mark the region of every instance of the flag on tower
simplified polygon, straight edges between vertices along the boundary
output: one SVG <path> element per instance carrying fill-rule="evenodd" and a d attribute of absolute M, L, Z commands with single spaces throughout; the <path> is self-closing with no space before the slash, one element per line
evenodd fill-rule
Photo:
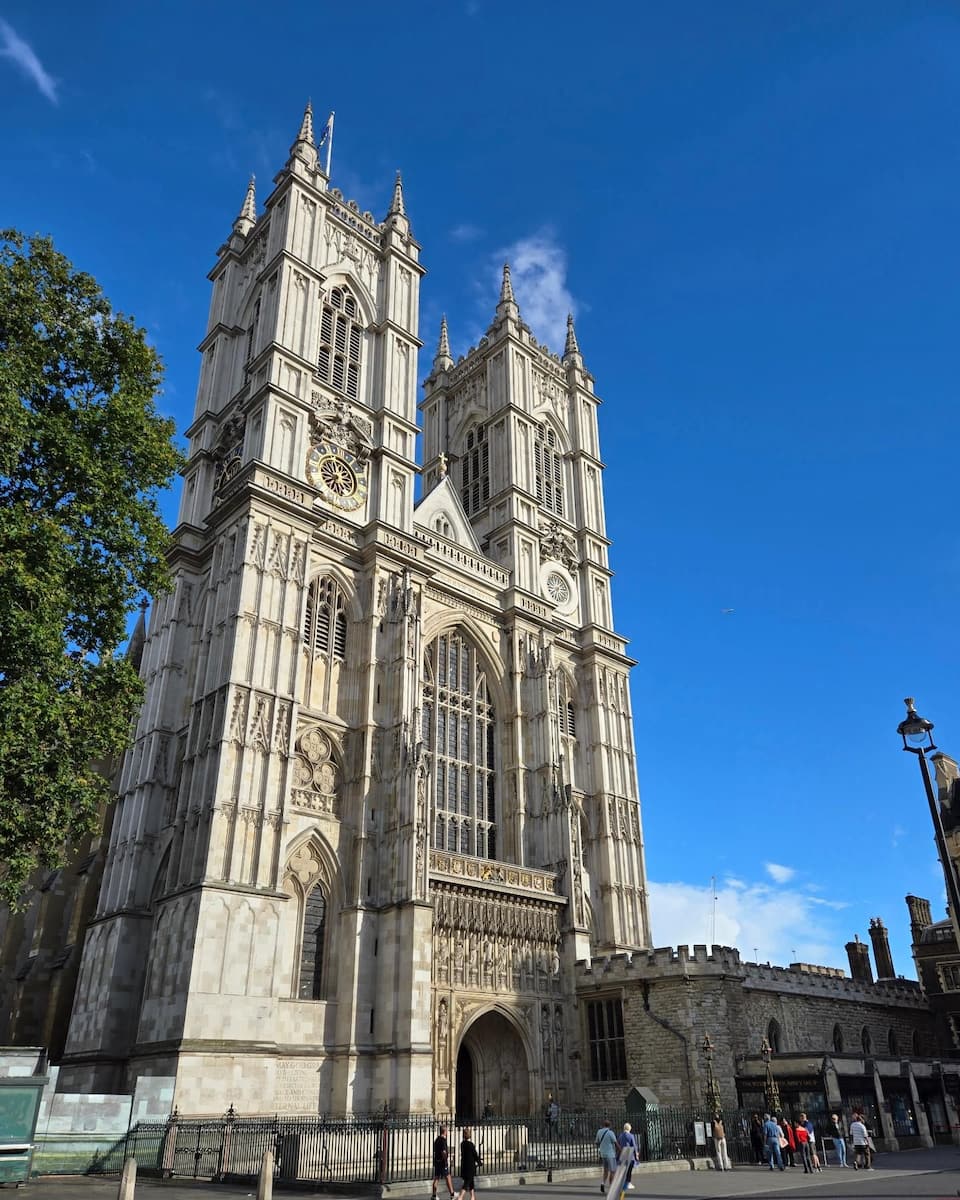
<path fill-rule="evenodd" d="M 324 145 L 328 138 L 332 133 L 334 117 L 334 113 L 331 111 L 317 141 L 318 148 Z"/>

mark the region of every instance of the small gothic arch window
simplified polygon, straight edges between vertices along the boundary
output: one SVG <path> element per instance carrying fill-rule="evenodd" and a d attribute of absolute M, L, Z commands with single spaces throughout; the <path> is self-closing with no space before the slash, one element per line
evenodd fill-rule
<path fill-rule="evenodd" d="M 776 1019 L 772 1019 L 768 1025 L 767 1038 L 771 1050 L 776 1054 L 782 1053 L 782 1040 L 781 1029 Z"/>
<path fill-rule="evenodd" d="M 568 677 L 561 671 L 558 675 L 557 696 L 557 714 L 559 730 L 562 736 L 576 738 L 576 713 L 572 690 Z"/>
<path fill-rule="evenodd" d="M 464 508 L 468 516 L 476 513 L 489 502 L 490 492 L 489 461 L 489 444 L 486 438 L 486 429 L 481 423 L 467 433 L 464 453 L 461 460 L 461 497 Z"/>
<path fill-rule="evenodd" d="M 920 1056 L 920 1037 L 919 1030 L 914 1029 L 912 1033 L 911 1046 L 913 1056 Z"/>
<path fill-rule="evenodd" d="M 535 491 L 537 502 L 544 508 L 560 516 L 564 516 L 564 493 L 563 460 L 558 446 L 556 433 L 551 427 L 541 424 L 536 426 L 534 445 L 534 467 Z"/>
<path fill-rule="evenodd" d="M 346 655 L 347 633 L 347 618 L 343 595 L 339 586 L 332 577 L 313 580 L 308 590 L 303 632 L 303 643 L 317 655 L 324 655 L 334 660 L 343 661 Z"/>
<path fill-rule="evenodd" d="M 444 515 L 440 514 L 435 518 L 434 525 L 436 532 L 447 539 L 452 537 L 452 529 L 450 523 Z"/>
<path fill-rule="evenodd" d="M 863 1027 L 861 1034 L 861 1044 L 862 1050 L 865 1055 L 870 1055 L 872 1052 L 872 1038 L 869 1030 L 867 1027 Z"/>
<path fill-rule="evenodd" d="M 842 1030 L 839 1024 L 835 1024 L 833 1028 L 832 1041 L 833 1039 L 833 1049 L 835 1053 L 842 1053 L 844 1048 L 844 1040 Z"/>
<path fill-rule="evenodd" d="M 339 286 L 333 288 L 322 304 L 320 324 L 320 346 L 318 354 L 318 374 L 323 381 L 354 399 L 358 399 L 363 338 L 363 330 L 359 320 L 360 314 L 357 301 L 348 288 Z"/>
<path fill-rule="evenodd" d="M 261 307 L 261 300 L 258 298 L 255 303 L 251 322 L 248 328 L 246 344 L 245 363 L 248 365 L 254 354 L 256 338 L 259 324 Z"/>
<path fill-rule="evenodd" d="M 899 1046 L 897 1034 L 895 1030 L 892 1027 L 888 1032 L 887 1042 L 888 1048 L 888 1052 L 891 1056 L 895 1057 L 899 1055 Z"/>
<path fill-rule="evenodd" d="M 327 904 L 326 897 L 320 886 L 315 886 L 307 895 L 304 902 L 303 929 L 302 936 L 298 995 L 300 999 L 313 1000 L 322 998 L 322 975 L 324 940 Z"/>

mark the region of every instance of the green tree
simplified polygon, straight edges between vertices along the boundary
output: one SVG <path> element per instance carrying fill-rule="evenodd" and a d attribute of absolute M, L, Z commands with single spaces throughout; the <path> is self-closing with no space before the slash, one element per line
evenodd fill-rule
<path fill-rule="evenodd" d="M 154 402 L 163 368 L 141 329 L 113 309 L 93 278 L 79 271 L 45 238 L 0 231 L 0 900 L 16 908 L 33 871 L 62 865 L 66 847 L 93 828 L 110 786 L 95 766 L 114 759 L 125 747 L 143 690 L 132 663 L 116 651 L 125 637 L 127 617 L 147 591 L 154 594 L 169 585 L 164 555 L 169 537 L 157 507 L 158 490 L 169 486 L 182 458 L 172 442 L 173 422 L 158 416 Z"/>

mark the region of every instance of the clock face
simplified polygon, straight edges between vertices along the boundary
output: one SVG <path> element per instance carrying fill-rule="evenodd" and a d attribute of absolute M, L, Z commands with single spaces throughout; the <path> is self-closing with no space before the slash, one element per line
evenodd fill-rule
<path fill-rule="evenodd" d="M 321 442 L 312 447 L 307 457 L 306 474 L 309 481 L 329 504 L 346 511 L 353 511 L 363 506 L 367 493 L 367 486 L 364 465 L 355 455 L 335 443 Z"/>

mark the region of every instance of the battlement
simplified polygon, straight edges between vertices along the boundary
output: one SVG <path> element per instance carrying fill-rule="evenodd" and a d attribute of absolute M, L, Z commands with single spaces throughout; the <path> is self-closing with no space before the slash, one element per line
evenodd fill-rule
<path fill-rule="evenodd" d="M 813 996 L 828 996 L 853 1002 L 921 1007 L 925 1004 L 919 983 L 905 978 L 866 983 L 850 979 L 842 969 L 806 963 L 793 963 L 786 967 L 742 961 L 738 950 L 734 947 L 697 945 L 691 947 L 685 945 L 619 953 L 601 958 L 581 960 L 576 963 L 579 986 L 626 985 L 633 981 L 678 978 L 688 979 L 730 976 L 738 978 L 746 989 L 761 991 L 766 990 Z"/>

